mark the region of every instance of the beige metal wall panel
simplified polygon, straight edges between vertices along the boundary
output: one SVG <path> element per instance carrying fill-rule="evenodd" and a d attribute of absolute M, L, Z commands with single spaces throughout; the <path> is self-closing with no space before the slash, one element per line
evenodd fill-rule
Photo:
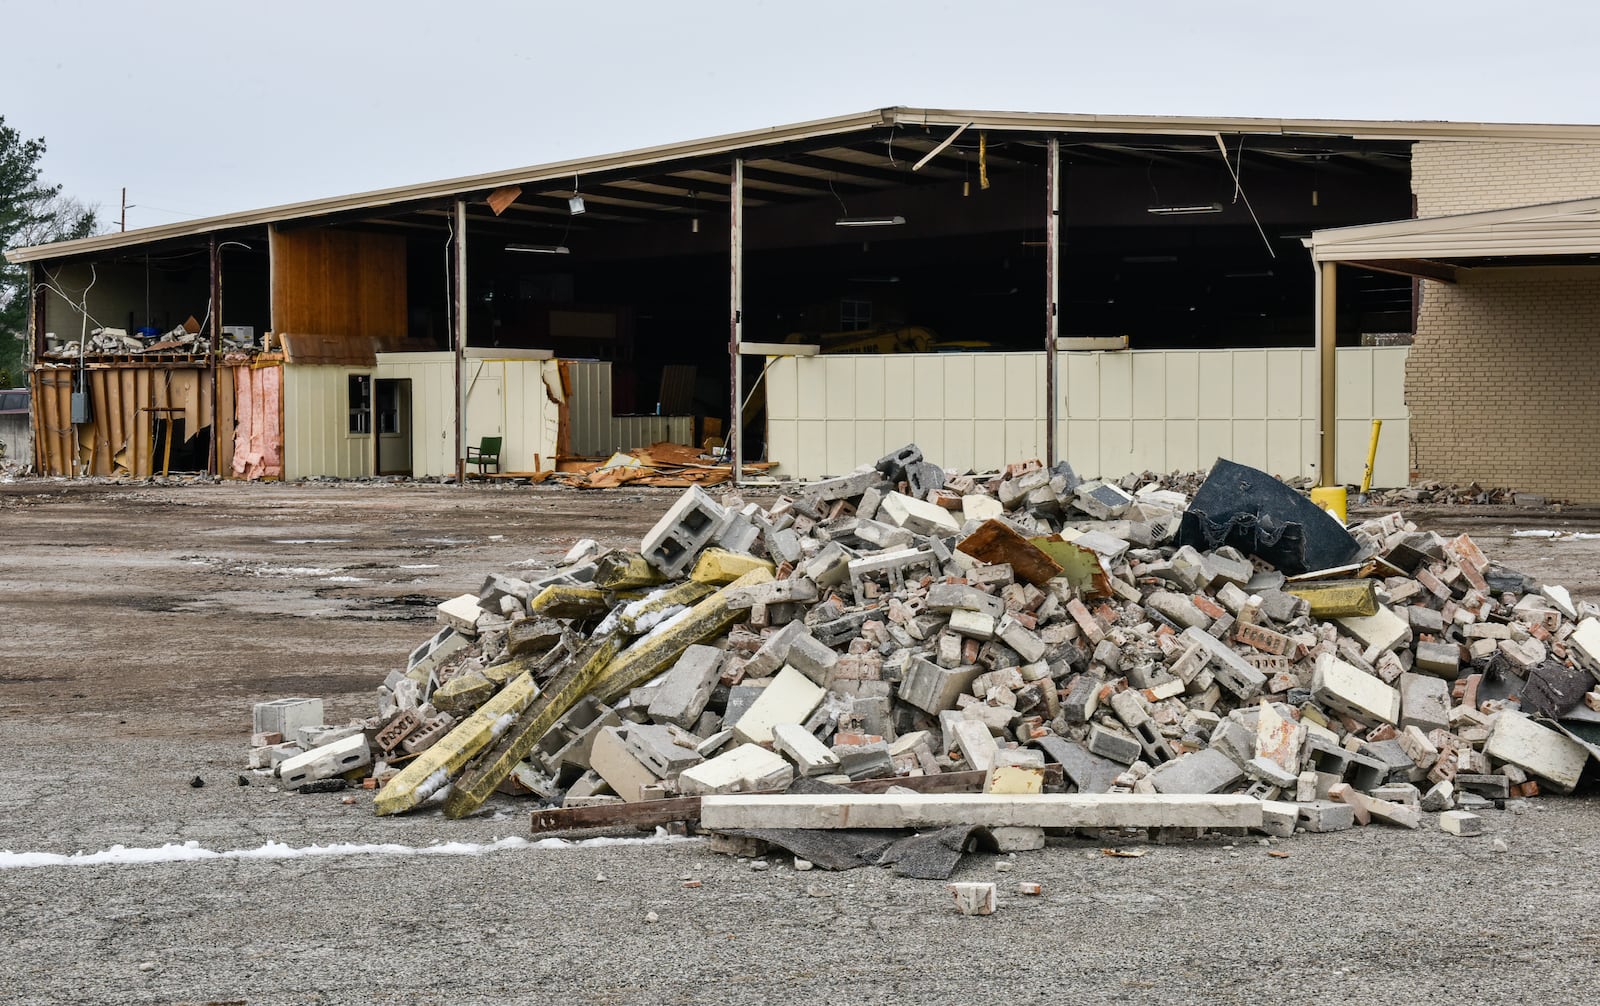
<path fill-rule="evenodd" d="M 284 458 L 285 478 L 292 479 L 320 476 L 343 478 L 371 477 L 373 440 L 371 434 L 351 434 L 348 429 L 349 411 L 348 377 L 353 374 L 372 374 L 372 369 L 329 365 L 286 365 L 284 369 Z"/>
<path fill-rule="evenodd" d="M 378 354 L 376 376 L 383 379 L 403 379 L 411 381 L 412 469 L 415 478 L 455 475 L 454 452 L 455 393 L 453 352 Z"/>
<path fill-rule="evenodd" d="M 782 474 L 805 479 L 841 474 L 912 441 L 948 468 L 992 468 L 1008 459 L 1042 456 L 1044 436 L 1044 376 L 1041 353 L 984 354 L 906 354 L 890 356 L 854 355 L 770 358 L 766 377 L 768 398 L 768 460 L 780 462 Z"/>
<path fill-rule="evenodd" d="M 1200 471 L 1222 456 L 1285 476 L 1312 475 L 1317 452 L 1318 360 L 1312 349 L 1223 350 L 1062 353 L 1059 360 L 1058 444 L 1080 475 L 1116 477 L 1133 471 Z M 778 462 L 783 475 L 807 480 L 840 474 L 914 440 L 929 458 L 954 469 L 990 470 L 1043 453 L 1044 354 L 1040 353 L 775 358 L 768 371 L 768 459 Z M 1386 421 L 1374 480 L 1379 487 L 1407 484 L 1408 413 L 1404 396 L 1405 346 L 1339 350 L 1339 480 L 1360 482 L 1372 418 Z"/>

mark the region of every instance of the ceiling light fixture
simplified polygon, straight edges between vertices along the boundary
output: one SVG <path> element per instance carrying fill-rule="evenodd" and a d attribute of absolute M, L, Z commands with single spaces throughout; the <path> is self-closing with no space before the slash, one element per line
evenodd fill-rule
<path fill-rule="evenodd" d="M 1156 215 L 1194 215 L 1222 213 L 1223 209 L 1222 204 L 1217 202 L 1201 204 L 1185 204 L 1152 206 L 1147 208 L 1148 213 Z"/>
<path fill-rule="evenodd" d="M 586 209 L 584 201 L 581 195 L 576 194 L 568 199 L 569 210 L 571 215 L 579 215 L 585 213 Z"/>
<path fill-rule="evenodd" d="M 892 216 L 884 216 L 842 217 L 835 220 L 836 226 L 845 227 L 874 227 L 903 225 L 907 222 L 903 216 L 896 215 Z"/>
<path fill-rule="evenodd" d="M 552 254 L 565 255 L 570 254 L 570 249 L 564 245 L 546 245 L 513 243 L 505 246 L 504 250 L 508 252 L 542 254 Z"/>

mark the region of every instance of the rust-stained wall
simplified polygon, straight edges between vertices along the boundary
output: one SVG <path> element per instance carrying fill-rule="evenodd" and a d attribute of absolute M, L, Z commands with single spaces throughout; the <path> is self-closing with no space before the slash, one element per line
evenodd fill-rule
<path fill-rule="evenodd" d="M 277 332 L 362 341 L 368 354 L 367 338 L 402 338 L 406 332 L 406 250 L 404 237 L 323 228 L 275 233 L 272 242 L 272 322 Z"/>

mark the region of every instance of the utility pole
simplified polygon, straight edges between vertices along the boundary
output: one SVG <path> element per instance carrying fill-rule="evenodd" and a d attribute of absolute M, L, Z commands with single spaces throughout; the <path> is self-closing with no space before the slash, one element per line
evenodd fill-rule
<path fill-rule="evenodd" d="M 120 230 L 126 232 L 126 211 L 128 207 L 126 200 L 126 186 L 121 188 L 121 199 Z"/>

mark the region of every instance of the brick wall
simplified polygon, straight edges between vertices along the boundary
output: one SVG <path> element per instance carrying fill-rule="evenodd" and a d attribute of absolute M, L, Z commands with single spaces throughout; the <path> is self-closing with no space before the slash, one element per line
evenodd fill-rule
<path fill-rule="evenodd" d="M 1600 427 L 1600 267 L 1480 269 L 1464 271 L 1458 286 L 1424 282 L 1417 334 L 1406 364 L 1406 390 L 1410 411 L 1413 478 L 1514 488 L 1582 502 L 1600 502 L 1600 451 L 1595 448 Z"/>
<path fill-rule="evenodd" d="M 1412 190 L 1417 197 L 1417 217 L 1440 216 L 1600 196 L 1600 145 L 1475 141 L 1424 141 L 1414 144 L 1412 158 Z"/>

